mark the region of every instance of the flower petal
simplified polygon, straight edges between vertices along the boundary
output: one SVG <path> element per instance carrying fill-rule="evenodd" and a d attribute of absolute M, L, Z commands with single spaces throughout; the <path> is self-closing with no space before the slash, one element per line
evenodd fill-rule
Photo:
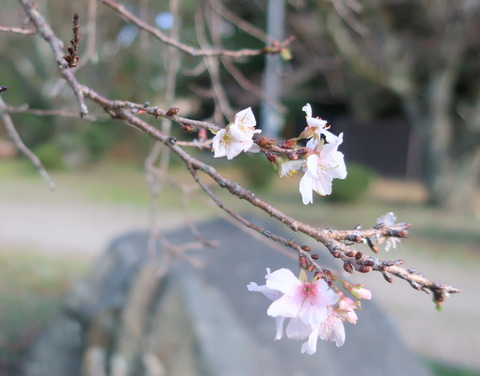
<path fill-rule="evenodd" d="M 303 110 L 306 114 L 306 117 L 309 118 L 313 117 L 312 116 L 312 109 L 310 104 L 308 102 L 306 105 L 302 107 L 302 112 Z"/>

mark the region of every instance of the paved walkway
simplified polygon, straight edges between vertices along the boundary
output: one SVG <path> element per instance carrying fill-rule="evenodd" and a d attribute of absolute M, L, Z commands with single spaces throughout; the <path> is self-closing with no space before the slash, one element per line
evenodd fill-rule
<path fill-rule="evenodd" d="M 415 267 L 425 272 L 426 276 L 437 280 L 450 283 L 464 290 L 462 294 L 451 297 L 442 313 L 436 312 L 430 298 L 412 289 L 402 281 L 396 280 L 392 286 L 387 284 L 380 275 L 362 275 L 360 281 L 367 284 L 374 294 L 374 298 L 391 316 L 403 338 L 413 350 L 423 355 L 445 361 L 472 367 L 480 370 L 480 333 L 478 321 L 480 314 L 480 302 L 477 289 L 480 284 L 480 277 L 477 264 L 462 263 L 454 264 L 448 261 L 439 260 L 433 265 L 431 260 L 415 253 L 414 249 L 404 247 L 391 254 L 392 258 L 402 258 L 409 261 L 408 266 Z M 2 187 L 0 198 L 0 248 L 25 249 L 58 254 L 68 254 L 73 257 L 92 258 L 102 252 L 113 238 L 131 230 L 148 228 L 148 210 L 126 206 L 101 205 L 65 196 L 61 194 L 39 193 L 33 198 L 29 198 L 20 191 L 5 193 Z M 163 214 L 165 230 L 184 225 L 183 215 L 173 212 Z"/>

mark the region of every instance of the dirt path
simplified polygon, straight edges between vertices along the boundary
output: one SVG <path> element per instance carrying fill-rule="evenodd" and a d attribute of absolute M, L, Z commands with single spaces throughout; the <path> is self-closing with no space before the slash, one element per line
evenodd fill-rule
<path fill-rule="evenodd" d="M 431 259 L 416 253 L 409 244 L 387 256 L 395 258 L 403 258 L 409 261 L 408 266 L 414 266 L 423 271 L 430 278 L 454 284 L 465 291 L 461 294 L 453 297 L 447 303 L 443 312 L 437 313 L 429 298 L 411 288 L 398 279 L 392 286 L 384 282 L 380 275 L 362 275 L 358 281 L 367 284 L 374 294 L 374 298 L 391 316 L 399 331 L 399 335 L 407 342 L 414 351 L 426 356 L 480 370 L 480 333 L 478 321 L 480 314 L 480 302 L 477 291 L 471 290 L 480 284 L 478 269 L 479 264 L 462 261 L 454 263 L 446 259 L 437 261 L 433 264 Z M 148 228 L 148 212 L 147 208 L 96 203 L 60 192 L 52 194 L 43 189 L 26 193 L 20 189 L 0 184 L 0 249 L 36 250 L 43 252 L 91 259 L 104 250 L 113 238 L 128 231 Z M 183 215 L 171 211 L 162 215 L 164 229 L 174 228 L 183 224 Z"/>

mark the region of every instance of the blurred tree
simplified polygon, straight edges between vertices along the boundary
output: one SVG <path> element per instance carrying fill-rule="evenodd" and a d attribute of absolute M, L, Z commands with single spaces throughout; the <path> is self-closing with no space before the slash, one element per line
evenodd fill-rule
<path fill-rule="evenodd" d="M 354 73 L 376 85 L 394 93 L 400 100 L 406 116 L 422 141 L 424 153 L 424 176 L 429 195 L 429 204 L 450 207 L 471 207 L 471 199 L 478 182 L 478 175 L 480 168 L 480 84 L 476 78 L 480 73 L 478 62 L 480 52 L 478 37 L 480 30 L 480 1 L 450 1 L 408 0 L 396 1 L 368 0 L 361 2 L 328 1 L 318 0 L 313 3 L 323 22 L 324 29 L 334 44 L 336 52 Z"/>

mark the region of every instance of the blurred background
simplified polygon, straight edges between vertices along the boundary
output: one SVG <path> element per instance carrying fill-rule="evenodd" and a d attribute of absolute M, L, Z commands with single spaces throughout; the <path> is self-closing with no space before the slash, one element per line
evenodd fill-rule
<path fill-rule="evenodd" d="M 238 110 L 251 106 L 265 135 L 278 139 L 294 137 L 305 127 L 303 104 L 312 103 L 313 114 L 327 120 L 334 133 L 344 132 L 343 151 L 349 175 L 345 181 L 334 181 L 333 196 L 314 198 L 314 205 L 303 206 L 298 191 L 298 176 L 280 180 L 264 155 L 242 155 L 231 162 L 213 159 L 209 150 L 193 150 L 194 154 L 291 216 L 316 226 L 349 229 L 359 224 L 369 228 L 381 214 L 394 210 L 399 222 L 412 223 L 411 237 L 382 258 L 405 259 L 408 267 L 416 267 L 431 279 L 456 286 L 464 292 L 451 298 L 439 314 L 430 299 L 398 280 L 390 286 L 378 275 L 354 276 L 356 283 L 367 283 L 379 305 L 387 312 L 407 345 L 438 375 L 480 375 L 480 342 L 478 293 L 480 257 L 480 108 L 479 53 L 480 3 L 476 1 L 343 0 L 298 0 L 122 1 L 125 9 L 162 32 L 196 48 L 258 49 L 273 41 L 295 36 L 289 47 L 292 56 L 258 56 L 240 59 L 192 57 L 169 48 L 118 15 L 112 8 L 94 1 L 37 1 L 39 9 L 65 44 L 71 39 L 72 13 L 80 13 L 79 67 L 74 71 L 78 80 L 109 98 L 145 102 L 164 108 L 179 107 L 181 116 L 227 124 Z M 148 229 L 151 224 L 152 193 L 145 179 L 144 164 L 154 143 L 148 137 L 110 118 L 92 103 L 87 103 L 93 118 L 80 120 L 72 91 L 61 79 L 47 43 L 37 36 L 0 32 L 0 85 L 7 86 L 2 113 L 8 113 L 25 144 L 40 158 L 58 186 L 52 193 L 28 160 L 19 154 L 0 121 L 0 374 L 17 374 L 30 345 L 52 318 L 66 294 L 113 238 L 134 229 Z M 176 185 L 164 184 L 158 197 L 157 225 L 164 231 L 186 224 L 183 206 L 185 199 Z M 220 212 L 195 191 L 188 200 L 188 216 L 196 220 L 214 219 Z M 18 1 L 2 0 L 0 26 L 21 27 L 26 17 Z M 169 175 L 183 184 L 193 183 L 181 162 L 171 157 Z M 254 213 L 252 209 L 216 190 L 223 200 L 241 213 Z M 173 124 L 171 133 L 181 140 L 195 139 Z M 169 126 L 142 115 L 155 126 Z"/>

